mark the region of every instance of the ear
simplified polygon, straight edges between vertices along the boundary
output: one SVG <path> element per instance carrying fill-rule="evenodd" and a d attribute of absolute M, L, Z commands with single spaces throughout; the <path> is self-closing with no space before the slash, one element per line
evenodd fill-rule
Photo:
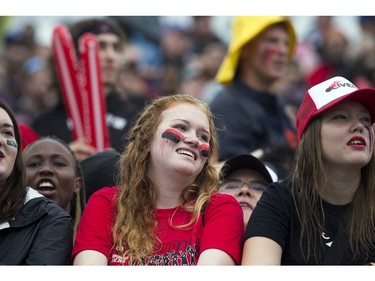
<path fill-rule="evenodd" d="M 77 194 L 79 193 L 81 188 L 82 188 L 82 180 L 81 180 L 82 178 L 81 177 L 77 177 L 76 179 L 75 177 L 73 192 Z"/>

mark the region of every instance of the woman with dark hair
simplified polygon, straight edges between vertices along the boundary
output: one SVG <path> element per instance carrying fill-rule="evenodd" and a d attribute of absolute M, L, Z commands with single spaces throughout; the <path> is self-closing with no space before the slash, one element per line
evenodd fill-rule
<path fill-rule="evenodd" d="M 14 114 L 4 103 L 0 102 L 0 264 L 11 265 L 66 265 L 71 264 L 70 256 L 73 240 L 73 230 L 70 216 L 61 208 L 30 187 L 26 187 L 26 176 L 22 157 L 20 133 Z"/>
<path fill-rule="evenodd" d="M 242 210 L 236 199 L 230 195 L 217 193 L 218 175 L 215 165 L 218 145 L 212 114 L 204 102 L 188 95 L 176 94 L 157 99 L 146 107 L 131 130 L 127 140 L 129 144 L 120 158 L 119 186 L 115 187 L 105 187 L 91 195 L 80 222 L 73 251 L 74 265 L 231 265 L 240 264 L 244 226 Z"/>
<path fill-rule="evenodd" d="M 375 262 L 375 168 L 374 149 L 375 89 L 369 88 L 359 89 L 344 77 L 333 77 L 309 89 L 303 100 L 296 117 L 296 122 L 299 144 L 294 165 L 290 177 L 283 181 L 269 185 L 258 202 L 251 216 L 246 230 L 242 264 L 293 265 L 334 265 L 369 264 Z"/>

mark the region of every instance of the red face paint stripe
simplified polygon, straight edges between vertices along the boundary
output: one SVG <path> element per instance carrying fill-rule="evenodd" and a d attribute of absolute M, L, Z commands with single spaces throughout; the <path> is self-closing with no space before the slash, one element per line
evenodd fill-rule
<path fill-rule="evenodd" d="M 266 60 L 270 59 L 270 57 L 277 51 L 273 48 L 271 48 L 267 50 L 266 53 Z"/>
<path fill-rule="evenodd" d="M 168 128 L 170 129 L 166 129 L 162 134 L 162 138 L 165 138 L 175 143 L 178 143 L 184 137 L 181 133 L 176 130 L 172 129 Z"/>
<path fill-rule="evenodd" d="M 199 144 L 199 148 L 201 151 L 201 156 L 206 157 L 210 156 L 209 155 L 210 149 L 209 145 L 205 144 L 201 144 L 200 146 Z"/>

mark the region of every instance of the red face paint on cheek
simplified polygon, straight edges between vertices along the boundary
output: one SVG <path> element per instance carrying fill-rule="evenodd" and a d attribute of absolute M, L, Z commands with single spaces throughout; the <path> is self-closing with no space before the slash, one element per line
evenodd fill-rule
<path fill-rule="evenodd" d="M 273 55 L 276 51 L 276 49 L 274 48 L 268 48 L 266 51 L 265 58 L 265 62 L 269 61 Z"/>
<path fill-rule="evenodd" d="M 210 146 L 206 144 L 201 144 L 197 147 L 199 148 L 201 152 L 201 156 L 206 157 L 210 156 L 209 155 L 210 150 Z"/>
<path fill-rule="evenodd" d="M 174 129 L 168 128 L 162 134 L 162 138 L 164 138 L 171 141 L 175 143 L 177 143 L 185 137 L 178 131 Z"/>

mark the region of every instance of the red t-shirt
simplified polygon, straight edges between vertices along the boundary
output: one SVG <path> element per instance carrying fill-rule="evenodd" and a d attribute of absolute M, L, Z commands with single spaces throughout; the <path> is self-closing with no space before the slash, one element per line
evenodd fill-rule
<path fill-rule="evenodd" d="M 146 261 L 148 265 L 196 265 L 200 254 L 207 249 L 219 249 L 227 253 L 232 257 L 236 264 L 240 264 L 242 253 L 242 242 L 244 230 L 243 219 L 243 211 L 235 198 L 231 195 L 215 193 L 212 197 L 203 216 L 193 226 L 186 229 L 181 229 L 175 228 L 169 225 L 169 220 L 173 214 L 173 223 L 176 225 L 184 224 L 189 221 L 191 217 L 191 213 L 186 211 L 179 207 L 170 209 L 156 209 L 156 216 L 158 221 L 157 234 L 162 243 L 163 247 L 153 254 L 152 258 Z M 122 258 L 113 247 L 112 228 L 116 209 L 114 197 L 118 191 L 118 187 L 104 187 L 91 196 L 82 216 L 77 232 L 76 239 L 72 255 L 73 259 L 80 251 L 89 250 L 93 250 L 101 252 L 107 257 L 109 265 L 118 265 L 127 264 L 127 261 L 122 262 Z"/>

